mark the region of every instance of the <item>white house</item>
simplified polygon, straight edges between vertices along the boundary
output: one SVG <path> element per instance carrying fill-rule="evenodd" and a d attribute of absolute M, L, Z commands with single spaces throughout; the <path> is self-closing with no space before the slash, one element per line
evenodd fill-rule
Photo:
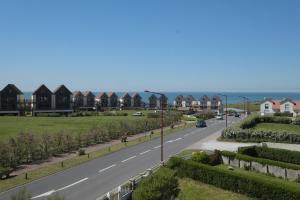
<path fill-rule="evenodd" d="M 297 116 L 299 114 L 300 110 L 300 101 L 295 101 L 288 98 L 281 100 L 274 100 L 270 98 L 266 98 L 261 104 L 260 107 L 260 111 L 262 116 L 270 114 L 273 114 L 277 112 L 283 113 L 286 112 L 293 113 L 293 116 Z"/>

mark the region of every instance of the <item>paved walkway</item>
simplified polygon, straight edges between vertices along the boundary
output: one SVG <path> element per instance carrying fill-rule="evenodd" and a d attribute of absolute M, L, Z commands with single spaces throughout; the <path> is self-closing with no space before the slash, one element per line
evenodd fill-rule
<path fill-rule="evenodd" d="M 238 148 L 243 146 L 247 146 L 258 145 L 262 143 L 247 143 L 229 142 L 225 142 L 217 141 L 217 138 L 221 136 L 221 131 L 219 131 L 215 133 L 190 146 L 187 148 L 185 149 L 198 149 L 209 150 L 213 150 L 217 149 L 220 150 L 237 151 Z M 291 150 L 300 151 L 300 145 L 298 144 L 275 143 L 274 143 L 266 142 L 266 143 L 268 147 L 286 149 Z"/>

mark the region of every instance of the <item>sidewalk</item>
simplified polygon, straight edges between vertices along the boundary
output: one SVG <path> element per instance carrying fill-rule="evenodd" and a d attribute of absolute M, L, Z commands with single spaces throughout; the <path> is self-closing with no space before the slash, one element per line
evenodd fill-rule
<path fill-rule="evenodd" d="M 257 145 L 262 144 L 260 143 L 245 143 L 231 142 L 227 142 L 217 141 L 217 140 L 221 135 L 221 131 L 217 131 L 219 132 L 214 133 L 202 140 L 192 145 L 185 149 L 197 149 L 208 150 L 212 150 L 219 149 L 217 150 L 237 151 L 238 147 Z M 266 143 L 268 147 L 275 148 L 287 149 L 288 150 L 300 151 L 300 145 L 298 144 L 275 143 L 266 142 L 264 143 Z"/>

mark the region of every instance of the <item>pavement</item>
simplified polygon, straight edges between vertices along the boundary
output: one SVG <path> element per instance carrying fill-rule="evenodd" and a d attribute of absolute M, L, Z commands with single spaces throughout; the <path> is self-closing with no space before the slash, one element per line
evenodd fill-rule
<path fill-rule="evenodd" d="M 57 192 L 65 196 L 66 200 L 95 200 L 100 196 L 117 187 L 129 179 L 160 163 L 160 138 L 157 138 L 150 141 L 126 148 L 109 154 L 60 172 L 37 180 L 16 188 L 11 189 L 5 192 L 0 193 L 0 200 L 9 200 L 12 194 L 16 194 L 21 189 L 26 188 L 32 195 L 32 199 L 42 200 Z M 212 119 L 207 121 L 208 128 L 188 128 L 165 136 L 164 141 L 164 157 L 165 159 L 189 147 L 196 142 L 205 139 L 205 141 L 210 141 L 207 137 L 211 136 L 221 131 L 225 125 L 225 120 L 219 121 Z M 229 123 L 238 120 L 233 117 L 229 117 Z"/>

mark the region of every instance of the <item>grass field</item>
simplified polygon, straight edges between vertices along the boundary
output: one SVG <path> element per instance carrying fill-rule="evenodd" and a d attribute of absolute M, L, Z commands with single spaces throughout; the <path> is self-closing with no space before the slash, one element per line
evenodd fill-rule
<path fill-rule="evenodd" d="M 10 136 L 14 136 L 18 134 L 23 131 L 24 132 L 30 132 L 35 134 L 46 133 L 56 133 L 61 131 L 71 133 L 78 133 L 85 132 L 89 130 L 94 126 L 100 126 L 105 123 L 115 122 L 119 120 L 128 120 L 134 122 L 139 119 L 143 118 L 146 116 L 139 117 L 135 117 L 131 115 L 137 111 L 117 111 L 120 112 L 124 112 L 128 113 L 128 116 L 97 116 L 75 117 L 27 117 L 5 116 L 0 116 L 0 139 L 6 138 Z M 154 111 L 141 111 L 146 115 L 148 113 Z"/>
<path fill-rule="evenodd" d="M 300 125 L 286 124 L 270 123 L 258 123 L 254 128 L 254 129 L 261 130 L 266 130 L 283 131 L 287 131 L 285 132 L 300 134 Z"/>
<path fill-rule="evenodd" d="M 180 190 L 180 191 L 179 195 L 177 199 L 180 200 L 249 200 L 252 198 L 235 193 L 221 189 L 211 185 L 205 184 L 201 182 L 195 181 L 191 179 L 185 178 L 179 180 Z"/>
<path fill-rule="evenodd" d="M 250 102 L 249 104 L 249 108 L 251 112 L 258 111 L 260 110 L 260 103 L 258 102 Z M 235 108 L 244 110 L 244 102 L 239 102 L 237 103 L 229 103 L 228 106 L 230 108 Z M 247 108 L 247 103 L 246 105 L 246 110 Z"/>

